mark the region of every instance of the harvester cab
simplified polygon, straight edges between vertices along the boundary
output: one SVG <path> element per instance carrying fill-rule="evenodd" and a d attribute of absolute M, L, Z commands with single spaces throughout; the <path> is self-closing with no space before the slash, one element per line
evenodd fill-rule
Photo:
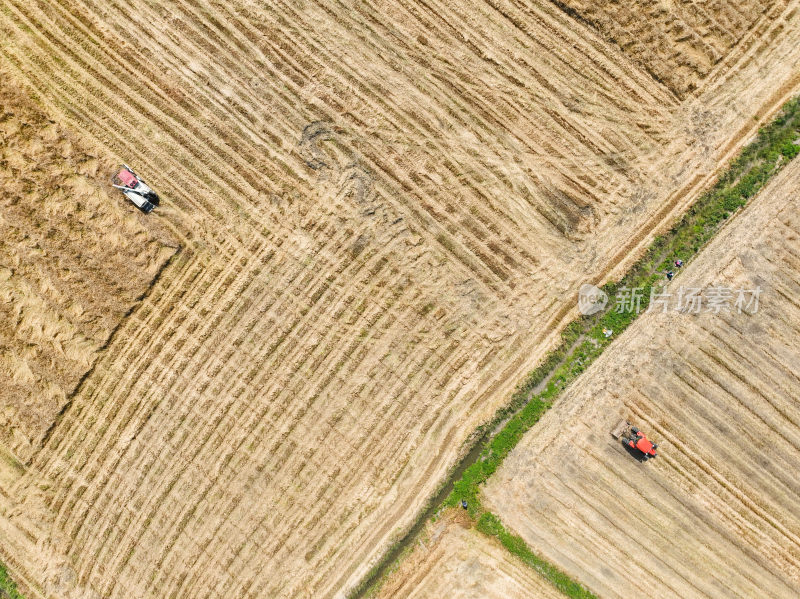
<path fill-rule="evenodd" d="M 643 462 L 657 455 L 657 444 L 651 442 L 637 427 L 633 426 L 627 421 L 621 420 L 610 433 L 617 439 L 621 439 L 623 445 L 641 455 Z"/>
<path fill-rule="evenodd" d="M 131 168 L 126 165 L 122 165 L 118 172 L 113 175 L 111 180 L 112 186 L 122 191 L 140 210 L 146 214 L 152 211 L 159 204 L 159 197 Z"/>

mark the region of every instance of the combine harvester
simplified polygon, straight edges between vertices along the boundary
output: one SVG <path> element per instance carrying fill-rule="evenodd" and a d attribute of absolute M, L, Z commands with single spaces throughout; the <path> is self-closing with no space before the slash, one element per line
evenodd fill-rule
<path fill-rule="evenodd" d="M 131 168 L 124 164 L 117 173 L 113 175 L 111 180 L 112 186 L 122 191 L 140 210 L 146 214 L 150 213 L 159 203 L 159 197 Z"/>
<path fill-rule="evenodd" d="M 629 449 L 638 451 L 642 456 L 642 461 L 646 461 L 651 458 L 657 456 L 656 450 L 658 446 L 650 441 L 637 427 L 633 426 L 627 420 L 620 420 L 611 432 L 612 436 L 616 439 L 621 439 L 622 444 Z"/>

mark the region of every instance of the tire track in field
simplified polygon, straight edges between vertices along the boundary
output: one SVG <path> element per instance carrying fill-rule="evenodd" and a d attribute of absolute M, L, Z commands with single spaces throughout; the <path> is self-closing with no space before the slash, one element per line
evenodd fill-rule
<path fill-rule="evenodd" d="M 158 6 L 147 2 L 5 1 L 0 24 L 8 36 L 0 51 L 53 108 L 118 154 L 140 158 L 136 165 L 170 201 L 164 211 L 190 244 L 191 253 L 130 324 L 35 463 L 37 476 L 58 482 L 44 495 L 53 515 L 43 534 L 74 560 L 75 580 L 106 596 L 207 596 L 212 590 L 236 596 L 331 596 L 354 584 L 398 530 L 407 524 L 459 454 L 463 437 L 492 412 L 512 383 L 540 357 L 552 335 L 544 325 L 564 316 L 562 293 L 613 250 L 615 224 L 635 187 L 650 176 L 644 155 L 679 156 L 680 142 L 670 142 L 677 104 L 618 53 L 550 7 L 495 2 L 467 10 L 462 3 L 405 3 L 394 7 L 391 25 L 379 3 L 270 5 L 173 2 Z M 307 124 L 322 121 L 332 134 L 316 143 L 325 168 L 310 168 L 299 141 Z M 148 30 L 148 41 L 122 35 L 127 28 Z M 152 359 L 130 366 L 140 354 Z"/>

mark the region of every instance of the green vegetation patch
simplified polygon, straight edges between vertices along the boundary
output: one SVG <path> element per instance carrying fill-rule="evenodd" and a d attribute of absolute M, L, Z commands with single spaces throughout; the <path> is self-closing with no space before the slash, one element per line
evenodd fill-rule
<path fill-rule="evenodd" d="M 568 597 L 576 599 L 597 599 L 595 595 L 573 580 L 565 573 L 533 553 L 521 537 L 509 533 L 498 518 L 490 512 L 484 512 L 477 521 L 476 529 L 490 536 L 496 536 L 505 547 L 550 582 L 560 591 Z"/>
<path fill-rule="evenodd" d="M 5 599 L 25 599 L 19 592 L 16 585 L 4 565 L 0 563 L 0 598 Z"/>
<path fill-rule="evenodd" d="M 675 260 L 682 259 L 686 264 L 711 239 L 733 212 L 741 208 L 765 185 L 767 181 L 800 152 L 800 146 L 793 143 L 800 131 L 800 98 L 795 98 L 786 104 L 773 122 L 760 130 L 757 139 L 743 150 L 713 187 L 700 198 L 668 233 L 655 239 L 644 255 L 618 283 L 608 283 L 602 289 L 612 298 L 621 289 L 641 289 L 640 312 L 644 312 L 649 305 L 651 291 L 664 284 L 664 273 L 671 268 Z M 619 311 L 611 300 L 603 312 L 590 316 L 583 316 L 569 324 L 562 333 L 562 343 L 517 387 L 509 405 L 499 411 L 494 420 L 499 422 L 511 415 L 504 427 L 488 441 L 478 460 L 467 469 L 442 507 L 456 507 L 463 498 L 469 502 L 471 515 L 479 516 L 478 486 L 494 473 L 511 450 L 561 394 L 605 349 L 614 338 L 603 335 L 603 329 L 610 329 L 616 337 L 638 317 L 637 311 Z M 546 380 L 543 390 L 532 392 Z"/>

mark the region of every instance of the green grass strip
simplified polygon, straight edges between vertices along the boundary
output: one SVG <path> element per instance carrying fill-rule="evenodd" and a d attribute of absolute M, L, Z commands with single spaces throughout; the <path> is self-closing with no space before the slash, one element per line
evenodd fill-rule
<path fill-rule="evenodd" d="M 636 311 L 618 311 L 616 303 L 611 300 L 605 310 L 595 315 L 582 317 L 570 323 L 562 333 L 562 342 L 516 390 L 509 405 L 498 411 L 492 423 L 509 420 L 486 444 L 477 461 L 466 469 L 443 504 L 441 509 L 459 506 L 462 499 L 467 501 L 470 515 L 477 520 L 477 529 L 496 538 L 510 551 L 531 566 L 567 596 L 575 598 L 595 597 L 592 593 L 531 551 L 522 539 L 506 530 L 499 518 L 481 507 L 478 489 L 497 469 L 523 436 L 553 404 L 563 391 L 602 353 L 612 340 L 603 335 L 603 328 L 612 329 L 615 338 L 639 316 Z M 664 286 L 666 272 L 672 269 L 675 260 L 680 258 L 686 263 L 704 247 L 733 213 L 739 210 L 764 187 L 768 180 L 800 152 L 800 98 L 794 98 L 785 104 L 775 119 L 759 131 L 756 140 L 742 150 L 712 188 L 702 195 L 668 233 L 655 239 L 643 256 L 618 283 L 607 283 L 603 288 L 612 300 L 619 289 L 642 289 L 640 313 L 649 306 L 651 290 Z M 533 393 L 545 380 L 547 386 Z"/>
<path fill-rule="evenodd" d="M 17 589 L 16 584 L 3 564 L 0 564 L 0 599 L 24 599 Z"/>
<path fill-rule="evenodd" d="M 477 530 L 485 534 L 499 538 L 500 542 L 512 553 L 538 572 L 566 596 L 577 599 L 597 599 L 595 595 L 573 580 L 566 574 L 548 562 L 534 554 L 526 544 L 521 537 L 509 533 L 495 515 L 489 512 L 484 512 L 480 517 L 476 525 Z"/>
<path fill-rule="evenodd" d="M 617 312 L 611 303 L 605 312 L 573 321 L 562 333 L 562 342 L 517 388 L 509 404 L 497 412 L 491 424 L 510 418 L 503 428 L 489 441 L 476 462 L 466 469 L 441 507 L 456 507 L 463 498 L 468 501 L 470 515 L 477 520 L 476 528 L 486 534 L 497 537 L 508 550 L 533 568 L 567 596 L 575 599 L 596 598 L 593 594 L 560 570 L 532 552 L 521 538 L 507 531 L 497 516 L 483 509 L 479 501 L 478 489 L 496 470 L 522 437 L 550 407 L 563 390 L 585 370 L 612 341 L 601 333 L 603 328 L 611 328 L 617 336 L 637 317 L 635 312 Z M 744 148 L 713 187 L 700 198 L 667 234 L 655 239 L 642 259 L 637 262 L 619 283 L 609 283 L 603 287 L 611 298 L 621 288 L 642 288 L 642 312 L 649 303 L 651 289 L 663 281 L 663 272 L 669 269 L 675 259 L 680 258 L 687 262 L 710 240 L 730 215 L 742 207 L 790 160 L 800 154 L 800 146 L 794 143 L 800 134 L 800 97 L 785 104 L 776 119 L 760 130 L 756 141 Z M 0 589 L 11 599 L 24 599 L 4 566 L 0 562 Z M 536 395 L 531 392 L 550 376 L 545 388 Z M 484 427 L 476 432 L 476 438 L 482 438 Z"/>

